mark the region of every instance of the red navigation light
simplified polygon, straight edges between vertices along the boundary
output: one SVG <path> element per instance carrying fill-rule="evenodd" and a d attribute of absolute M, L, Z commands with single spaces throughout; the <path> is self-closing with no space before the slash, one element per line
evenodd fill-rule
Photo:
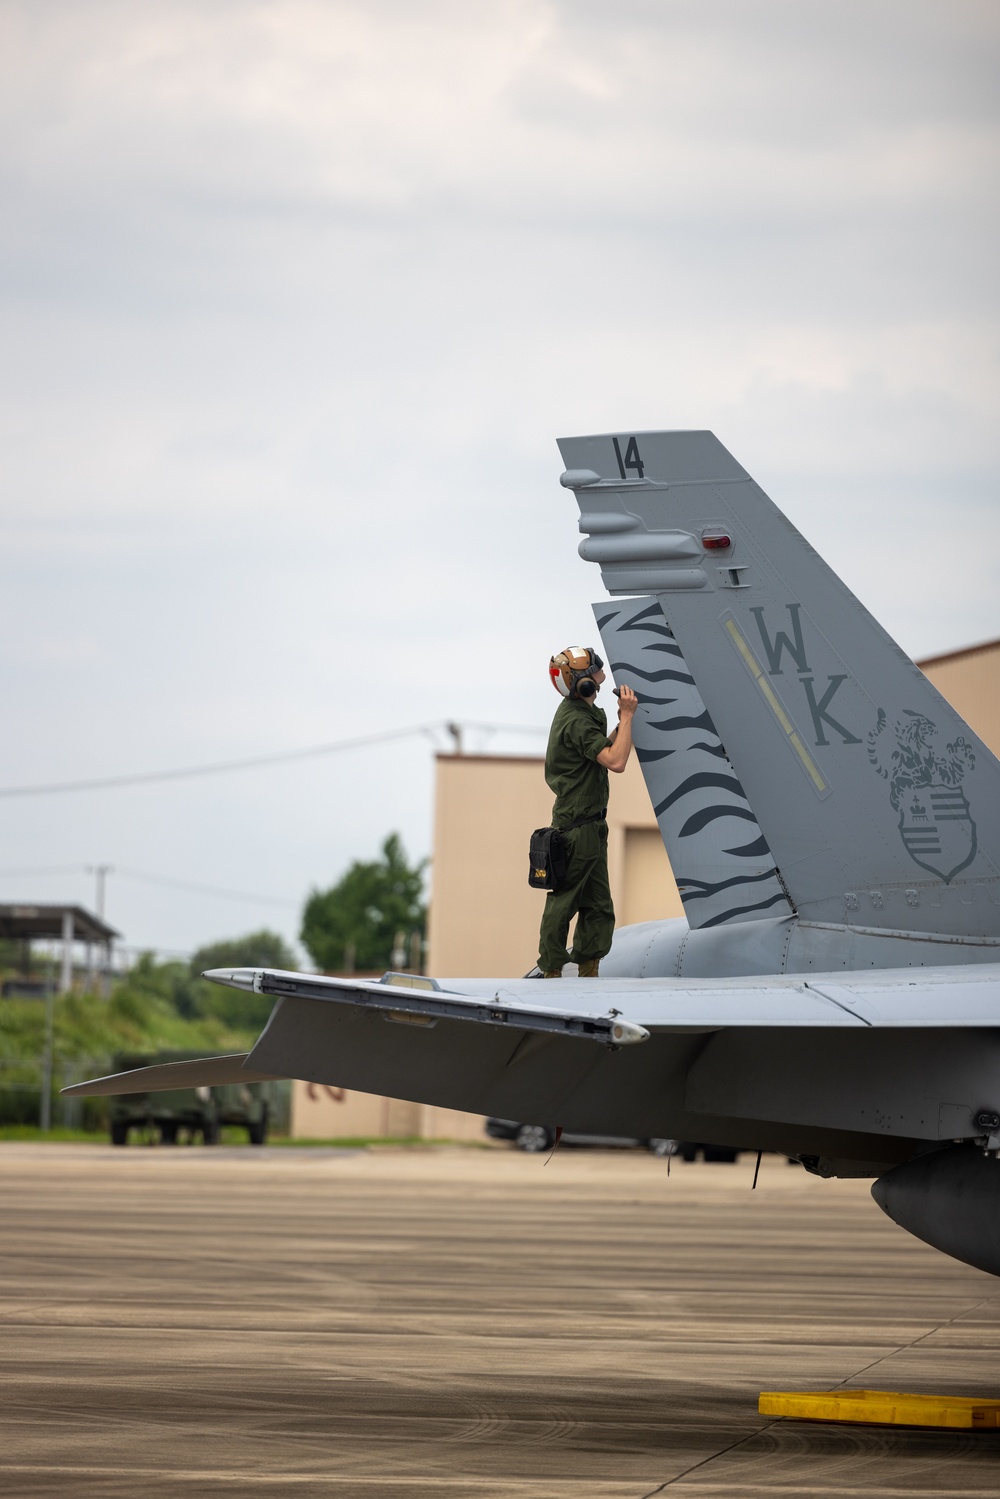
<path fill-rule="evenodd" d="M 702 543 L 704 548 L 710 550 L 716 550 L 727 549 L 732 545 L 730 534 L 720 530 L 707 530 L 702 532 Z"/>

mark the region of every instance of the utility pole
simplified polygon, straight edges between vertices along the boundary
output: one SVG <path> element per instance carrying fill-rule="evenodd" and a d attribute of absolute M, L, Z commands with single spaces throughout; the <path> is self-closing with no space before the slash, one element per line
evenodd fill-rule
<path fill-rule="evenodd" d="M 47 1133 L 51 1127 L 51 1112 L 54 1060 L 54 1036 L 55 984 L 51 981 L 46 985 L 45 1004 L 45 1023 L 40 1106 L 40 1129 Z M 72 987 L 73 977 L 73 954 L 74 924 L 72 910 L 67 907 L 62 914 L 62 958 L 59 990 L 63 994 L 68 993 Z"/>
<path fill-rule="evenodd" d="M 447 722 L 445 727 L 453 741 L 453 753 L 457 755 L 461 755 L 463 751 L 463 732 L 462 725 L 456 722 Z"/>
<path fill-rule="evenodd" d="M 54 985 L 50 983 L 46 985 L 45 1006 L 45 1027 L 40 1104 L 40 1127 L 43 1132 L 48 1132 L 51 1127 L 51 1111 L 53 1075 L 54 1025 L 54 1012 L 55 996 L 53 992 Z"/>
<path fill-rule="evenodd" d="M 95 875 L 95 913 L 103 923 L 105 910 L 105 896 L 106 878 L 108 874 L 114 872 L 114 867 L 109 864 L 101 864 L 94 866 L 86 866 L 87 870 Z M 93 990 L 96 977 L 93 958 L 93 947 L 88 942 L 87 953 L 87 989 Z M 110 980 L 110 943 L 103 944 L 105 961 L 101 988 L 106 994 Z"/>
<path fill-rule="evenodd" d="M 109 864 L 100 864 L 95 866 L 87 866 L 87 871 L 95 875 L 95 910 L 97 917 L 103 921 L 105 909 L 105 888 L 106 876 L 114 871 L 114 867 Z"/>

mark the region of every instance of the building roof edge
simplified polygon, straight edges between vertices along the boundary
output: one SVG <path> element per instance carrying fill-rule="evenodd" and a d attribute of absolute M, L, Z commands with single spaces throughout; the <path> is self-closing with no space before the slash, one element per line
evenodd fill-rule
<path fill-rule="evenodd" d="M 995 649 L 1000 648 L 1000 637 L 962 648 L 956 649 L 920 659 L 915 662 L 922 670 L 926 667 L 978 654 Z"/>

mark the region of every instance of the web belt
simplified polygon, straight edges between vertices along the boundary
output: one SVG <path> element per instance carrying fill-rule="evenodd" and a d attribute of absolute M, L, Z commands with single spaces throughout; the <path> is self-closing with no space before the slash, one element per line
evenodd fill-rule
<path fill-rule="evenodd" d="M 605 821 L 607 817 L 607 807 L 598 813 L 591 816 L 579 819 L 556 830 L 563 832 L 575 829 L 588 824 Z"/>

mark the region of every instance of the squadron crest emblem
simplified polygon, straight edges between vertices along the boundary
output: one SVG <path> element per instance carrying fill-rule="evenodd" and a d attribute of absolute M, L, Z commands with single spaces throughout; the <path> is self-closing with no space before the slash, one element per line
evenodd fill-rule
<path fill-rule="evenodd" d="M 975 753 L 963 736 L 945 745 L 945 755 L 938 754 L 934 746 L 938 733 L 935 723 L 923 714 L 907 708 L 887 735 L 888 715 L 879 707 L 875 727 L 868 735 L 868 758 L 879 775 L 889 782 L 890 803 L 899 816 L 898 827 L 904 847 L 915 863 L 947 882 L 973 861 L 977 848 L 976 827 L 962 783 L 967 772 L 975 768 Z M 885 751 L 894 738 L 895 745 L 886 757 Z"/>

